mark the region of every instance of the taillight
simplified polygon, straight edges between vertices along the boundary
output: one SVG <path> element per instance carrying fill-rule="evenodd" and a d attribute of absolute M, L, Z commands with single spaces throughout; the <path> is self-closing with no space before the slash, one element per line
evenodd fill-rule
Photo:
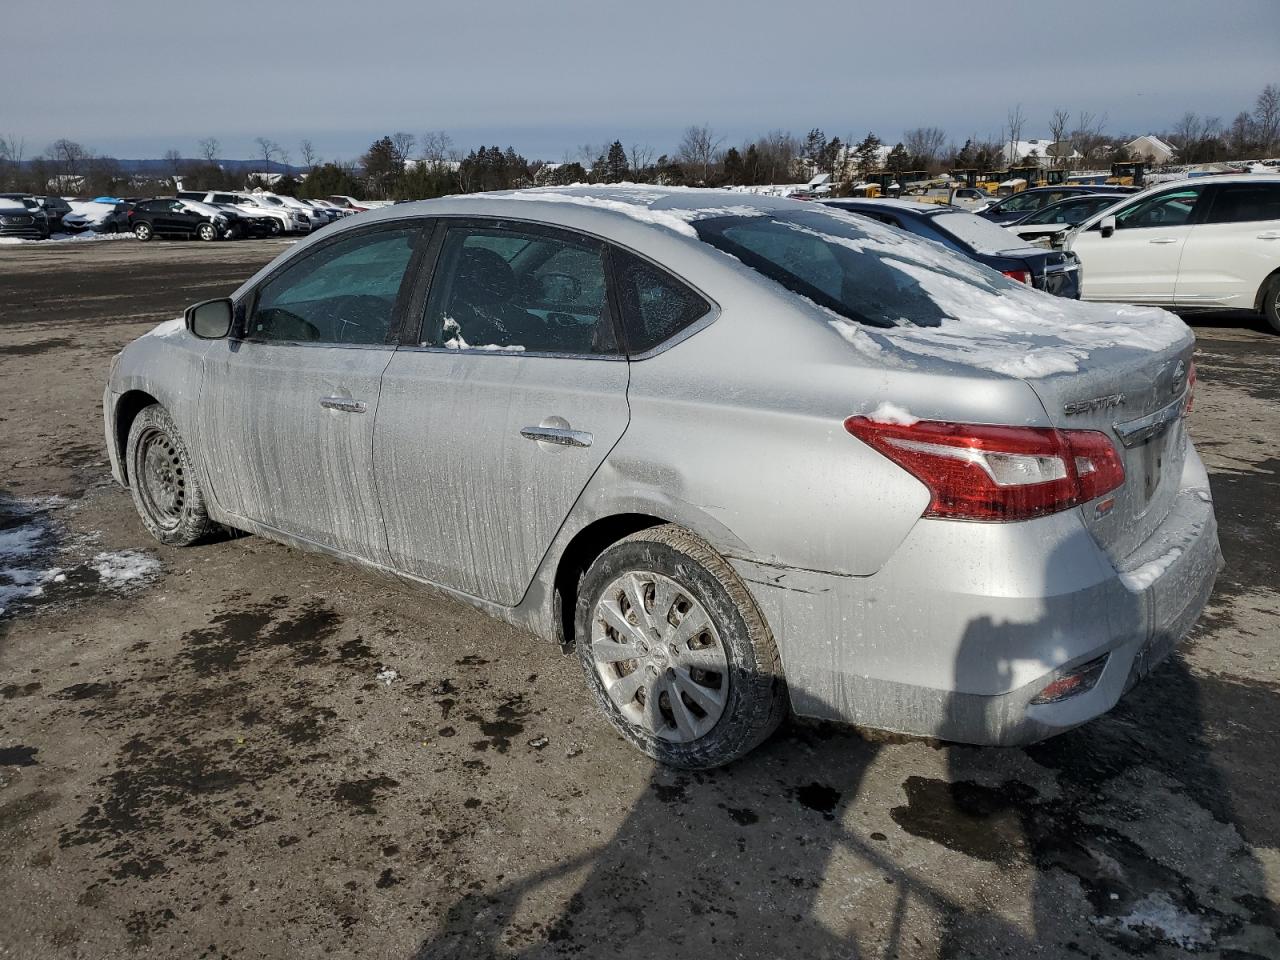
<path fill-rule="evenodd" d="M 1193 409 L 1194 397 L 1194 393 L 1197 382 L 1197 371 L 1195 362 L 1192 361 L 1189 367 L 1186 390 L 1186 402 L 1184 410 L 1184 414 L 1190 413 Z"/>
<path fill-rule="evenodd" d="M 1008 270 L 1003 272 L 1003 276 L 1025 284 L 1030 284 L 1032 281 L 1032 275 L 1030 271 L 1026 270 Z"/>
<path fill-rule="evenodd" d="M 1124 484 L 1124 467 L 1113 443 L 1105 434 L 1096 431 L 924 421 L 908 424 L 883 422 L 855 415 L 844 422 L 846 430 L 912 474 L 928 488 L 932 498 L 924 516 L 943 518 L 991 521 L 1014 521 L 1058 512 L 1096 498 Z"/>

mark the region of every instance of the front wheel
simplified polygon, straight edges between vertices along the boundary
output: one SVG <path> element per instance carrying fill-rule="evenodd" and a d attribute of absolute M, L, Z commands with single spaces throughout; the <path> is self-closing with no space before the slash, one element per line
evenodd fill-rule
<path fill-rule="evenodd" d="M 140 241 L 146 242 L 151 240 L 154 236 L 154 232 L 149 223 L 141 222 L 134 225 L 133 231 L 136 238 Z"/>
<path fill-rule="evenodd" d="M 282 223 L 278 220 L 273 219 L 270 224 L 269 231 L 270 236 L 275 237 L 279 236 L 283 231 Z"/>
<path fill-rule="evenodd" d="M 215 241 L 218 235 L 216 227 L 211 223 L 200 223 L 197 229 L 197 237 L 202 241 L 208 242 Z"/>
<path fill-rule="evenodd" d="M 775 731 L 787 712 L 787 693 L 776 645 L 748 590 L 725 560 L 701 539 L 674 525 L 665 525 L 635 533 L 605 550 L 589 569 L 581 584 L 576 614 L 576 637 L 580 660 L 592 697 L 610 722 L 628 741 L 654 759 L 677 768 L 700 769 L 722 766 L 746 754 Z"/>
<path fill-rule="evenodd" d="M 1280 333 L 1280 276 L 1271 281 L 1263 298 L 1263 312 L 1270 325 L 1276 333 Z"/>
<path fill-rule="evenodd" d="M 142 409 L 131 425 L 126 446 L 126 466 L 132 497 L 143 524 L 155 539 L 164 544 L 174 546 L 189 546 L 206 539 L 218 529 L 208 515 L 201 487 L 193 469 L 190 455 L 170 416 L 162 406 L 156 404 Z"/>

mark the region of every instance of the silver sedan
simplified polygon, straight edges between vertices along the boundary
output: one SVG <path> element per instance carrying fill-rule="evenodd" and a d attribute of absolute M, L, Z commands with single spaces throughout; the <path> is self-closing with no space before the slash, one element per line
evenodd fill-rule
<path fill-rule="evenodd" d="M 840 210 L 737 193 L 631 188 L 579 188 L 456 197 L 378 209 L 296 245 L 226 298 L 202 303 L 128 346 L 113 362 L 104 400 L 106 439 L 115 478 L 130 489 L 143 523 L 162 544 L 190 545 L 230 527 L 335 555 L 443 590 L 578 653 L 592 698 L 625 738 L 660 762 L 698 769 L 737 759 L 765 739 L 788 713 L 979 744 L 1015 744 L 1047 737 L 1104 713 L 1184 636 L 1203 610 L 1221 563 L 1209 482 L 1184 426 L 1194 387 L 1193 336 L 1162 310 L 1070 302 L 1038 293 L 928 242 Z"/>

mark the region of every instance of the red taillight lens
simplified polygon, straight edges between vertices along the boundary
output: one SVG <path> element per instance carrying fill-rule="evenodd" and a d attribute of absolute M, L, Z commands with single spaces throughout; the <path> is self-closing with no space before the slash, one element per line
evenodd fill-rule
<path fill-rule="evenodd" d="M 1193 360 L 1189 367 L 1186 391 L 1186 403 L 1184 413 L 1189 413 L 1193 410 L 1194 397 L 1194 393 L 1197 382 L 1197 371 L 1195 362 Z"/>
<path fill-rule="evenodd" d="M 1004 276 L 1019 282 L 1026 284 L 1032 283 L 1032 275 L 1030 271 L 1026 270 L 1011 270 L 1002 272 Z"/>
<path fill-rule="evenodd" d="M 924 515 L 932 517 L 989 521 L 1013 521 L 1058 512 L 1103 495 L 1124 483 L 1124 467 L 1109 437 L 1099 432 L 1027 427 L 920 421 L 910 424 L 880 422 L 864 416 L 852 416 L 845 421 L 846 430 L 918 478 L 929 489 L 932 499 Z"/>

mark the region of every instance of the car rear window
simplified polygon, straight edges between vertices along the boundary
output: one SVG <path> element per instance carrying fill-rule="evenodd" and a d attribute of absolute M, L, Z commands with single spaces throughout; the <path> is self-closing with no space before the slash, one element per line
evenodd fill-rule
<path fill-rule="evenodd" d="M 1021 286 L 946 250 L 943 246 L 833 210 L 826 212 L 790 212 L 748 217 L 720 217 L 697 220 L 692 224 L 701 239 L 790 290 L 847 319 L 877 327 L 905 325 L 938 326 L 946 316 L 937 302 L 924 290 L 918 279 L 922 269 L 946 279 L 1000 294 Z"/>

